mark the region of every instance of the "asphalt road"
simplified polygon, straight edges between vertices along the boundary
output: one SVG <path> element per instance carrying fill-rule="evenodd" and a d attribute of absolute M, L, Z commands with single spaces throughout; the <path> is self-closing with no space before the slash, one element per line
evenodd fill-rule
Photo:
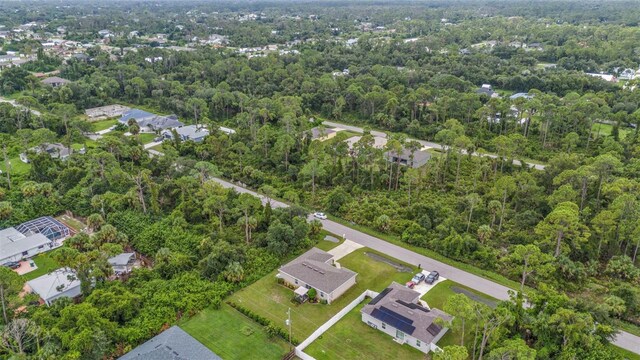
<path fill-rule="evenodd" d="M 509 300 L 509 288 L 486 279 L 414 252 L 330 220 L 320 220 L 325 230 L 340 236 L 344 235 L 348 239 L 362 245 L 415 266 L 428 270 L 436 270 L 444 277 L 482 293 L 500 300 Z M 620 330 L 612 344 L 640 355 L 640 337 Z M 240 193 L 248 193 L 260 198 L 263 204 L 270 201 L 273 208 L 289 207 L 289 205 L 280 201 L 268 198 L 253 191 L 217 178 L 212 178 L 226 188 L 233 188 Z"/>
<path fill-rule="evenodd" d="M 339 128 L 350 131 L 359 133 L 363 133 L 363 128 L 355 126 L 344 124 L 328 121 L 324 121 L 323 124 L 329 127 Z M 414 139 L 407 139 L 410 140 L 414 140 L 418 142 L 424 146 L 440 150 L 444 149 L 443 145 L 436 143 L 422 140 Z M 545 165 L 538 164 L 526 162 L 527 165 L 534 168 L 538 170 L 545 170 Z M 381 137 L 386 138 L 387 134 L 383 132 L 371 130 L 372 135 Z M 480 154 L 475 152 L 471 154 L 474 156 L 484 156 L 493 158 L 497 158 L 497 155 L 493 154 Z M 513 164 L 519 166 L 523 163 L 518 160 L 513 160 Z M 467 152 L 463 150 L 461 151 L 464 155 Z"/>
<path fill-rule="evenodd" d="M 33 109 L 29 109 L 26 107 L 22 105 L 17 103 L 16 100 L 11 99 L 7 99 L 3 97 L 0 97 L 0 102 L 8 103 L 15 107 L 23 109 L 27 109 L 33 114 L 37 116 L 39 116 L 42 114 L 38 111 Z"/>

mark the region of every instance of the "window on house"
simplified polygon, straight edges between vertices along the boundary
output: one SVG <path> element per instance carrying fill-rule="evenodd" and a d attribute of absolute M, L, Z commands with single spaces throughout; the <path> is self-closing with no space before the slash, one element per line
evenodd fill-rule
<path fill-rule="evenodd" d="M 384 323 L 382 323 L 382 329 L 386 329 L 386 324 Z"/>
<path fill-rule="evenodd" d="M 296 286 L 298 284 L 298 280 L 296 278 L 295 282 Z"/>
<path fill-rule="evenodd" d="M 22 252 L 23 257 L 24 256 L 28 255 L 28 251 L 23 251 L 25 252 Z"/>
<path fill-rule="evenodd" d="M 420 340 L 416 340 L 416 346 L 419 347 L 421 346 L 421 341 Z"/>
<path fill-rule="evenodd" d="M 322 292 L 320 292 L 320 296 L 323 297 L 324 297 L 324 293 Z"/>
<path fill-rule="evenodd" d="M 40 249 L 44 248 L 44 245 L 40 245 L 39 247 L 38 245 L 38 249 Z"/>

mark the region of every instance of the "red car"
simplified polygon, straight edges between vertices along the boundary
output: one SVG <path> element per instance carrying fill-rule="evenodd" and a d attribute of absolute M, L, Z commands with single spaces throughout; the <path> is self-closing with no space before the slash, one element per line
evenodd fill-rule
<path fill-rule="evenodd" d="M 414 288 L 416 284 L 412 281 L 410 281 L 406 283 L 406 287 L 410 289 L 413 289 Z"/>

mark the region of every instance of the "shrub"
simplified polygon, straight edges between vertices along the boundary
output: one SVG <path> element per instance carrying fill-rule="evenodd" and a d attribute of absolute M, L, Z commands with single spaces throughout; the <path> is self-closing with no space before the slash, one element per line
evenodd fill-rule
<path fill-rule="evenodd" d="M 309 296 L 310 300 L 315 300 L 317 296 L 317 291 L 313 288 L 312 288 L 308 290 L 307 295 Z"/>
<path fill-rule="evenodd" d="M 241 313 L 246 316 L 255 321 L 259 324 L 264 326 L 266 331 L 269 336 L 279 336 L 283 339 L 288 341 L 289 337 L 289 332 L 275 325 L 268 319 L 259 315 L 244 307 L 231 301 L 227 301 L 227 304 Z M 297 346 L 300 343 L 297 339 L 293 338 L 291 340 L 292 344 Z"/>

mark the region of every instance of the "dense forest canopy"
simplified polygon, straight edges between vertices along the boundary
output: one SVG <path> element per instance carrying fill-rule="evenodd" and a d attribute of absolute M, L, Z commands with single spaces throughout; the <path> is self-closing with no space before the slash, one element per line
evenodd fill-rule
<path fill-rule="evenodd" d="M 86 220 L 88 231 L 71 237 L 55 254 L 56 262 L 75 271 L 82 284 L 81 301 L 59 300 L 50 307 L 37 306 L 31 296 L 20 297 L 21 278 L 7 268 L 0 268 L 3 311 L 0 356 L 30 359 L 98 359 L 118 357 L 182 318 L 219 305 L 227 295 L 258 280 L 319 240 L 321 224 L 306 221 L 310 209 L 320 209 L 340 219 L 400 241 L 408 247 L 424 249 L 519 283 L 518 295 L 474 320 L 480 327 L 499 324 L 482 339 L 490 358 L 525 359 L 618 359 L 619 355 L 606 346 L 620 327 L 640 333 L 640 200 L 639 163 L 640 92 L 636 89 L 640 62 L 640 4 L 635 1 L 514 1 L 344 2 L 71 1 L 66 2 L 0 2 L 0 25 L 7 30 L 35 21 L 31 38 L 2 39 L 2 52 L 33 55 L 33 61 L 0 71 L 0 95 L 15 102 L 0 102 L 0 228 L 67 211 Z M 186 124 L 206 124 L 212 132 L 202 142 L 182 141 L 176 136 L 151 149 L 162 154 L 150 155 L 138 124 L 126 123 L 99 137 L 83 110 L 115 103 L 161 114 L 175 114 Z M 127 249 L 141 254 L 152 266 L 136 270 L 124 281 L 112 281 L 107 259 Z M 37 38 L 58 33 L 64 27 L 63 38 L 86 44 L 86 59 L 48 54 Z M 425 166 L 414 168 L 389 160 L 388 153 L 407 151 L 413 156 L 424 146 L 412 139 L 437 142 Z M 311 128 L 328 128 L 323 121 L 362 126 L 361 138 L 349 146 L 345 140 L 357 134 L 344 130 L 327 141 L 312 141 Z M 252 196 L 221 187 L 214 178 L 228 179 L 294 206 L 275 210 Z M 37 149 L 50 142 L 87 150 L 63 161 Z M 70 83 L 55 88 L 42 84 L 35 73 L 55 71 Z M 196 41 L 213 35 L 228 38 L 226 46 L 207 46 Z M 385 146 L 375 146 L 376 130 L 389 133 Z M 19 323 L 27 335 L 19 339 L 11 334 Z M 485 84 L 491 85 L 495 96 L 477 91 Z M 28 165 L 19 163 L 22 152 L 31 157 Z M 600 75 L 614 75 L 620 82 L 605 81 Z M 167 44 L 160 44 L 157 34 L 166 34 Z M 623 80 L 627 68 L 635 75 Z M 235 132 L 216 131 L 221 125 Z"/>

